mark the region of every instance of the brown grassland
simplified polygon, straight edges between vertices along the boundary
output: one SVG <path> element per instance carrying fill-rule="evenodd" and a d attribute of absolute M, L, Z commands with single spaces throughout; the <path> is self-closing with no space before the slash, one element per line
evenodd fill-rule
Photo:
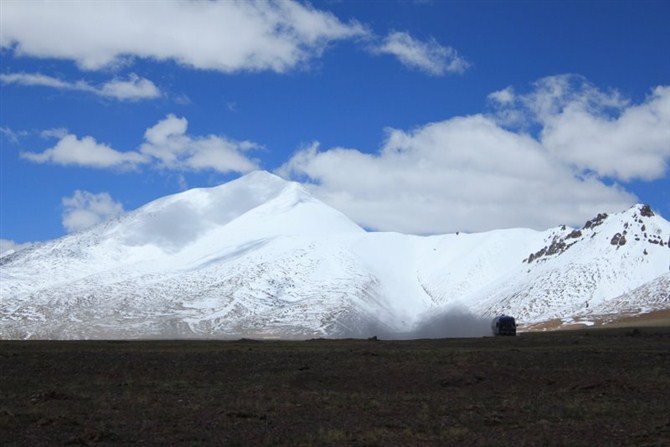
<path fill-rule="evenodd" d="M 354 446 L 461 445 L 670 445 L 670 326 L 525 333 L 516 337 L 399 341 L 345 340 L 272 341 L 0 341 L 0 445 L 229 445 Z"/>

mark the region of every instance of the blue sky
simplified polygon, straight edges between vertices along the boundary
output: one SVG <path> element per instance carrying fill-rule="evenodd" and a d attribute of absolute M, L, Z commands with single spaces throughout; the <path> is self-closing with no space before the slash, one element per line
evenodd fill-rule
<path fill-rule="evenodd" d="M 514 227 L 547 228 L 561 224 L 578 225 L 599 212 L 617 212 L 637 202 L 646 202 L 667 218 L 670 214 L 670 26 L 670 2 L 452 2 L 428 1 L 220 2 L 44 2 L 2 0 L 1 11 L 0 124 L 0 249 L 61 236 L 137 208 L 151 200 L 189 188 L 214 186 L 258 168 L 304 183 L 312 193 L 370 229 L 426 234 Z"/>

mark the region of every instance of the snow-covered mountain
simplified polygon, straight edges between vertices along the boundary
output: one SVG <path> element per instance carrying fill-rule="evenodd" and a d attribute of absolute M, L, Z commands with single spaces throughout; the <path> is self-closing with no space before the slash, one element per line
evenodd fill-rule
<path fill-rule="evenodd" d="M 423 237 L 393 233 L 366 232 L 339 212 L 316 200 L 301 186 L 265 172 L 255 172 L 215 188 L 196 189 L 159 199 L 119 218 L 93 228 L 0 257 L 0 338 L 72 338 L 281 336 L 292 337 L 373 335 L 370 331 L 411 332 L 425 317 L 458 308 L 485 319 L 504 312 L 527 324 L 557 319 L 567 321 L 595 319 L 608 314 L 635 314 L 670 308 L 670 224 L 643 204 L 618 214 L 597 216 L 580 229 L 561 227 L 543 231 L 513 229 L 474 234 L 453 234 Z"/>

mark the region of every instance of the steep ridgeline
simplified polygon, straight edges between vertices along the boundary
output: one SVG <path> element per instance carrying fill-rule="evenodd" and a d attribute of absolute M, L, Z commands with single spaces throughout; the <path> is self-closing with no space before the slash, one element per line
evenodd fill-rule
<path fill-rule="evenodd" d="M 623 313 L 634 314 L 669 308 L 670 224 L 641 204 L 619 214 L 600 215 L 580 229 L 561 227 L 543 232 L 521 229 L 424 237 L 389 233 L 366 232 L 341 213 L 313 198 L 303 187 L 265 172 L 255 172 L 215 188 L 195 189 L 157 200 L 121 217 L 87 230 L 0 257 L 0 338 L 268 337 L 359 336 L 374 335 L 374 331 L 409 332 L 425 317 L 458 307 L 485 318 L 507 312 L 528 324 L 559 318 L 566 322 Z"/>
<path fill-rule="evenodd" d="M 646 205 L 637 205 L 624 212 L 611 215 L 601 214 L 590 220 L 580 229 L 562 227 L 549 232 L 544 244 L 539 250 L 531 252 L 523 261 L 523 271 L 518 271 L 505 286 L 490 291 L 489 297 L 481 300 L 476 306 L 477 311 L 488 313 L 511 312 L 530 322 L 544 321 L 559 318 L 565 322 L 602 320 L 617 315 L 633 315 L 670 308 L 670 290 L 668 286 L 670 263 L 670 225 Z"/>

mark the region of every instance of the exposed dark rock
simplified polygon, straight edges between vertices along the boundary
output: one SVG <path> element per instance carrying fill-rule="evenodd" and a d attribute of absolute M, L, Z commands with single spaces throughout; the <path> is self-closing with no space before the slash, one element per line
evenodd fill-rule
<path fill-rule="evenodd" d="M 582 232 L 579 230 L 574 230 L 566 236 L 566 239 L 573 238 L 578 238 L 582 236 Z"/>
<path fill-rule="evenodd" d="M 554 239 L 548 249 L 546 253 L 548 255 L 552 255 L 557 254 L 565 250 L 566 248 L 566 244 L 564 240 L 562 239 Z"/>
<path fill-rule="evenodd" d="M 531 253 L 527 258 L 522 261 L 530 263 L 546 254 L 547 247 L 542 248 L 542 249 L 535 253 Z"/>
<path fill-rule="evenodd" d="M 621 246 L 626 244 L 626 240 L 625 236 L 620 233 L 616 233 L 612 238 L 610 242 L 612 246 L 613 245 L 617 246 Z"/>
<path fill-rule="evenodd" d="M 654 216 L 654 214 L 649 205 L 647 204 L 640 206 L 640 212 L 642 216 L 646 217 L 650 217 Z"/>
<path fill-rule="evenodd" d="M 559 254 L 565 251 L 577 242 L 576 240 L 570 244 L 568 244 L 564 241 L 569 237 L 563 238 L 555 237 L 550 245 L 544 247 L 538 251 L 529 255 L 528 257 L 521 262 L 526 262 L 530 263 L 540 258 L 545 256 L 549 256 Z"/>
<path fill-rule="evenodd" d="M 583 228 L 585 229 L 594 228 L 599 225 L 603 223 L 603 221 L 609 216 L 605 213 L 599 213 L 596 217 L 586 222 Z"/>

